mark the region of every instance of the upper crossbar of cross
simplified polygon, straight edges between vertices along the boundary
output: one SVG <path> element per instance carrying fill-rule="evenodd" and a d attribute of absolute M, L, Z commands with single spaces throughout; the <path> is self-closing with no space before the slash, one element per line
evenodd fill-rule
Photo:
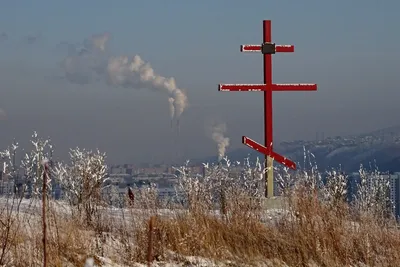
<path fill-rule="evenodd" d="M 267 90 L 276 91 L 317 91 L 317 85 L 315 84 L 298 83 L 294 84 L 290 84 L 219 84 L 219 91 L 269 91 Z M 269 55 L 277 53 L 289 53 L 294 52 L 294 45 L 277 45 L 274 43 L 269 42 L 265 42 L 264 44 L 258 45 L 251 44 L 241 45 L 241 52 L 260 52 L 263 54 L 267 54 Z"/>
<path fill-rule="evenodd" d="M 294 45 L 277 45 L 273 43 L 265 43 L 261 45 L 246 44 L 248 45 L 241 45 L 241 52 L 267 52 L 266 51 L 268 48 L 270 52 L 267 54 L 273 54 L 277 52 L 294 52 Z"/>

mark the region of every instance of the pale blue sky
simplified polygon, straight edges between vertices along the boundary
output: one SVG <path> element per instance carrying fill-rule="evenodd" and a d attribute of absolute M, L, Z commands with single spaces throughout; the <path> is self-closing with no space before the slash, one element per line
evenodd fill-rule
<path fill-rule="evenodd" d="M 101 84 L 78 86 L 50 78 L 59 73 L 58 63 L 66 55 L 55 46 L 62 41 L 78 43 L 94 34 L 106 31 L 111 34 L 109 49 L 113 55 L 139 55 L 151 64 L 159 75 L 175 77 L 178 86 L 186 89 L 191 105 L 183 115 L 180 148 L 188 158 L 215 154 L 215 145 L 206 134 L 205 123 L 215 117 L 226 122 L 233 149 L 240 147 L 241 136 L 246 135 L 262 143 L 262 102 L 260 93 L 217 93 L 217 83 L 257 83 L 262 81 L 261 55 L 239 53 L 240 44 L 261 42 L 262 19 L 271 19 L 273 40 L 279 44 L 295 44 L 295 54 L 274 55 L 274 81 L 278 83 L 291 82 L 315 82 L 319 84 L 318 92 L 274 93 L 275 137 L 277 141 L 315 138 L 315 131 L 325 131 L 325 136 L 361 132 L 398 124 L 400 52 L 398 46 L 400 40 L 398 15 L 400 2 L 392 0 L 322 1 L 313 0 L 295 1 L 151 1 L 71 1 L 4 1 L 0 4 L 0 32 L 6 32 L 9 39 L 0 43 L 0 106 L 8 115 L 8 121 L 0 121 L 0 148 L 5 147 L 15 136 L 23 143 L 35 129 L 42 135 L 50 135 L 63 156 L 69 147 L 77 145 L 89 148 L 99 147 L 107 152 L 111 161 L 122 162 L 173 159 L 174 136 L 169 126 L 168 104 L 164 96 L 149 91 L 121 90 Z M 24 37 L 39 34 L 40 38 L 32 45 L 23 42 Z"/>

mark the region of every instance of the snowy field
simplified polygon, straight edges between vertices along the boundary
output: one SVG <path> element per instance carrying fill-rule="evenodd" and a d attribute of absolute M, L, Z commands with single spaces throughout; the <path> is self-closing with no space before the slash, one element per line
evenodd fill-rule
<path fill-rule="evenodd" d="M 179 214 L 186 212 L 185 210 L 158 209 L 152 210 L 136 209 L 105 208 L 101 210 L 110 217 L 110 221 L 117 223 L 123 221 L 128 221 L 134 218 L 141 219 L 149 218 L 150 215 L 156 214 L 160 216 L 172 217 Z M 158 267 L 165 266 L 165 267 L 182 266 L 246 266 L 242 264 L 236 265 L 231 261 L 223 262 L 217 262 L 210 259 L 192 256 L 184 256 L 178 255 L 172 252 L 168 252 L 169 254 L 168 258 L 175 259 L 168 262 L 157 262 L 150 266 Z M 42 209 L 40 200 L 24 199 L 8 199 L 4 197 L 0 197 L 0 210 L 4 210 L 12 208 L 13 212 L 17 212 L 22 216 L 27 215 L 37 219 L 41 215 Z M 111 259 L 103 257 L 96 256 L 96 261 L 92 258 L 88 258 L 84 267 L 128 267 L 126 266 L 113 263 Z M 285 211 L 278 209 L 264 210 L 262 221 L 271 222 L 283 215 Z M 62 201 L 50 201 L 51 208 L 67 215 L 71 212 L 68 204 Z M 288 266 L 277 260 L 267 260 L 260 263 L 258 266 Z M 131 267 L 141 267 L 148 266 L 147 264 L 136 263 Z M 209 211 L 216 216 L 220 216 L 219 210 Z"/>
<path fill-rule="evenodd" d="M 160 216 L 171 217 L 185 212 L 185 210 L 158 209 L 154 210 L 134 209 L 105 208 L 101 211 L 109 216 L 109 221 L 117 224 L 121 222 L 135 219 L 145 219 L 152 215 L 156 214 Z M 244 263 L 239 264 L 229 261 L 217 261 L 205 258 L 194 256 L 185 256 L 179 255 L 171 251 L 167 251 L 167 258 L 172 259 L 167 262 L 163 261 L 158 261 L 151 265 L 152 267 L 199 266 L 220 266 L 225 267 L 241 266 L 246 267 Z M 21 216 L 27 215 L 37 219 L 42 213 L 40 200 L 33 201 L 30 199 L 22 199 L 19 206 L 18 203 L 19 199 L 15 199 L 13 210 L 18 210 Z M 102 257 L 96 254 L 95 259 L 91 258 L 87 258 L 86 263 L 83 267 L 128 267 L 128 265 L 122 265 L 114 263 L 110 258 Z M 262 221 L 266 223 L 274 223 L 286 213 L 283 209 L 265 209 L 262 213 Z M 266 259 L 248 266 L 260 266 L 271 267 L 290 266 L 277 259 Z M 51 201 L 51 207 L 59 212 L 69 215 L 70 209 L 67 203 L 60 201 Z M 0 200 L 0 210 L 13 205 L 12 200 L 2 197 Z M 130 267 L 144 267 L 148 266 L 147 264 L 135 263 Z M 220 216 L 218 209 L 210 212 L 216 216 Z M 113 246 L 113 238 L 111 237 L 107 242 L 109 246 Z M 313 267 L 319 266 L 311 262 L 308 266 Z M 355 267 L 365 267 L 368 265 L 352 265 Z"/>
<path fill-rule="evenodd" d="M 127 220 L 132 219 L 132 217 L 146 218 L 150 215 L 155 215 L 169 217 L 187 212 L 187 210 L 181 209 L 135 209 L 103 207 L 102 206 L 101 211 L 110 217 Z M 0 210 L 7 206 L 10 207 L 14 205 L 14 210 L 18 209 L 20 213 L 35 215 L 40 215 L 42 211 L 41 200 L 25 199 L 18 199 L 12 200 L 4 197 L 0 197 Z M 265 209 L 261 212 L 261 216 L 260 220 L 265 223 L 269 222 L 273 222 L 277 220 L 286 213 L 285 210 L 275 208 L 273 209 Z M 71 210 L 70 205 L 62 201 L 51 201 L 51 206 L 59 212 L 70 214 Z M 211 210 L 210 214 L 220 217 L 220 210 Z"/>
<path fill-rule="evenodd" d="M 66 202 L 50 200 L 46 218 L 49 228 L 47 239 L 51 246 L 49 254 L 55 260 L 62 262 L 62 266 L 84 266 L 123 266 L 115 263 L 131 263 L 124 266 L 146 266 L 134 262 L 145 262 L 148 244 L 159 252 L 154 257 L 158 262 L 152 266 L 246 266 L 242 261 L 252 262 L 252 266 L 288 266 L 275 258 L 283 259 L 293 265 L 300 261 L 304 267 L 312 258 L 327 267 L 325 257 L 332 262 L 371 262 L 371 257 L 381 263 L 400 259 L 399 247 L 393 246 L 400 237 L 400 232 L 381 225 L 382 220 L 378 220 L 373 216 L 387 212 L 388 205 L 386 193 L 389 185 L 385 177 L 377 172 L 371 174 L 360 169 L 360 184 L 357 188 L 355 207 L 360 214 L 373 215 L 372 220 L 359 218 L 360 223 L 353 223 L 354 217 L 345 211 L 337 213 L 337 208 L 342 209 L 342 200 L 347 194 L 347 176 L 335 171 L 329 172 L 326 184 L 322 183 L 321 173 L 314 167 L 307 171 L 292 173 L 283 170 L 276 175 L 278 185 L 282 190 L 298 193 L 290 204 L 296 211 L 296 216 L 281 208 L 282 201 L 267 200 L 260 211 L 253 200 L 261 198 L 259 188 L 265 170 L 259 161 L 253 166 L 248 163 L 244 164 L 241 176 L 231 175 L 229 159 L 224 164 L 208 167 L 202 179 L 190 173 L 186 165 L 178 168 L 178 189 L 184 192 L 182 202 L 194 208 L 189 216 L 178 216 L 189 212 L 184 209 L 157 208 L 153 209 L 129 208 L 113 208 L 109 206 L 98 206 L 105 200 L 111 203 L 122 203 L 122 199 L 114 199 L 115 192 L 110 189 L 105 198 L 100 197 L 108 180 L 104 154 L 77 149 L 71 150 L 71 163 L 57 163 L 52 170 L 52 177 L 47 174 L 47 161 L 38 160 L 49 157 L 43 153 L 44 142 L 39 142 L 35 134 L 34 151 L 26 157 L 21 166 L 31 181 L 33 195 L 41 195 L 43 177 L 54 179 L 62 185 L 69 200 L 79 199 L 81 203 L 79 212 Z M 1 225 L 13 221 L 13 236 L 7 256 L 10 262 L 27 261 L 17 266 L 36 266 L 43 258 L 43 236 L 41 216 L 42 212 L 41 199 L 7 199 L 0 196 L 0 213 Z M 134 192 L 135 207 L 173 207 L 159 202 L 157 186 L 151 185 Z M 0 155 L 5 159 L 3 169 L 11 178 L 14 174 L 12 157 L 17 145 Z M 157 243 L 149 242 L 148 218 L 158 215 L 154 232 Z M 216 200 L 229 213 L 223 219 L 218 209 L 204 211 L 201 207 L 210 207 Z M 230 259 L 236 262 L 215 262 L 214 259 Z M 251 255 L 260 255 L 261 260 L 253 259 Z M 222 219 L 213 220 L 208 214 Z M 168 249 L 181 253 L 175 255 Z M 196 257 L 192 255 L 202 255 L 207 258 Z M 386 264 L 369 266 L 392 266 Z M 15 216 L 10 217 L 10 209 Z M 368 266 L 362 264 L 349 266 Z M 196 213 L 198 207 L 202 212 Z M 368 241 L 368 249 L 364 249 Z M 319 265 L 309 263 L 314 267 Z"/>

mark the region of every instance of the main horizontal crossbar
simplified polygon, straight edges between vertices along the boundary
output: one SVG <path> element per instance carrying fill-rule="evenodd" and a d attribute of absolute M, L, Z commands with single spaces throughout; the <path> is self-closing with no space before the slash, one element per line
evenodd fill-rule
<path fill-rule="evenodd" d="M 261 45 L 255 45 L 250 44 L 246 45 L 241 45 L 241 52 L 261 52 Z M 294 52 L 294 45 L 276 45 L 275 48 L 275 52 L 284 52 L 282 53 L 289 52 Z"/>
<path fill-rule="evenodd" d="M 275 91 L 316 91 L 317 89 L 317 84 L 299 83 L 295 84 L 272 84 L 272 90 Z"/>
<path fill-rule="evenodd" d="M 265 91 L 269 90 L 269 87 L 271 87 L 272 91 L 316 91 L 317 89 L 317 84 L 316 84 L 297 83 L 299 84 L 273 84 L 269 86 L 265 84 L 219 84 L 219 91 Z"/>
<path fill-rule="evenodd" d="M 292 161 L 281 155 L 264 146 L 245 136 L 243 136 L 242 139 L 242 143 L 251 148 L 265 155 L 269 156 L 274 160 L 284 165 L 289 168 L 294 169 L 296 169 L 296 164 Z"/>

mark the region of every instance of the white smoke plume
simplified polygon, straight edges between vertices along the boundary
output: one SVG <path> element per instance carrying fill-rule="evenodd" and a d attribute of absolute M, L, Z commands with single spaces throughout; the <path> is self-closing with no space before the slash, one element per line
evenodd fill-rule
<path fill-rule="evenodd" d="M 84 42 L 84 46 L 89 50 L 93 50 L 96 49 L 104 52 L 106 49 L 106 45 L 110 38 L 110 34 L 106 32 L 106 33 L 101 34 L 97 34 L 92 36 Z"/>
<path fill-rule="evenodd" d="M 160 75 L 156 73 L 148 62 L 145 62 L 138 54 L 132 57 L 124 56 L 108 56 L 106 52 L 107 44 L 110 38 L 110 34 L 106 33 L 93 36 L 85 41 L 82 48 L 71 52 L 71 45 L 69 46 L 70 54 L 63 62 L 62 67 L 64 71 L 65 77 L 69 82 L 80 84 L 86 84 L 99 80 L 105 82 L 110 86 L 140 89 L 147 89 L 164 93 L 168 97 L 171 119 L 178 119 L 182 114 L 188 105 L 188 100 L 184 91 L 177 87 L 174 77 L 168 78 Z"/>
<path fill-rule="evenodd" d="M 169 96 L 168 102 L 169 100 L 169 108 L 171 119 L 171 129 L 173 126 L 173 120 L 175 113 L 174 100 L 175 102 L 174 98 L 170 97 Z"/>
<path fill-rule="evenodd" d="M 175 112 L 175 107 L 174 105 L 175 99 L 171 97 L 169 97 L 169 110 L 170 108 L 171 120 L 174 116 Z"/>
<path fill-rule="evenodd" d="M 172 117 L 179 118 L 187 106 L 187 98 L 183 91 L 176 86 L 175 78 L 167 78 L 156 74 L 150 65 L 144 61 L 136 54 L 132 59 L 125 56 L 110 58 L 107 66 L 108 82 L 115 86 L 119 86 L 137 88 L 145 88 L 166 93 L 169 98 L 170 108 L 171 104 L 174 109 L 170 109 Z"/>
<path fill-rule="evenodd" d="M 230 141 L 230 139 L 229 138 L 224 136 L 227 130 L 226 124 L 224 123 L 219 123 L 221 124 L 217 124 L 212 127 L 212 139 L 217 143 L 218 155 L 218 161 L 222 160 L 222 159 L 225 155 L 226 150 L 229 145 Z"/>

